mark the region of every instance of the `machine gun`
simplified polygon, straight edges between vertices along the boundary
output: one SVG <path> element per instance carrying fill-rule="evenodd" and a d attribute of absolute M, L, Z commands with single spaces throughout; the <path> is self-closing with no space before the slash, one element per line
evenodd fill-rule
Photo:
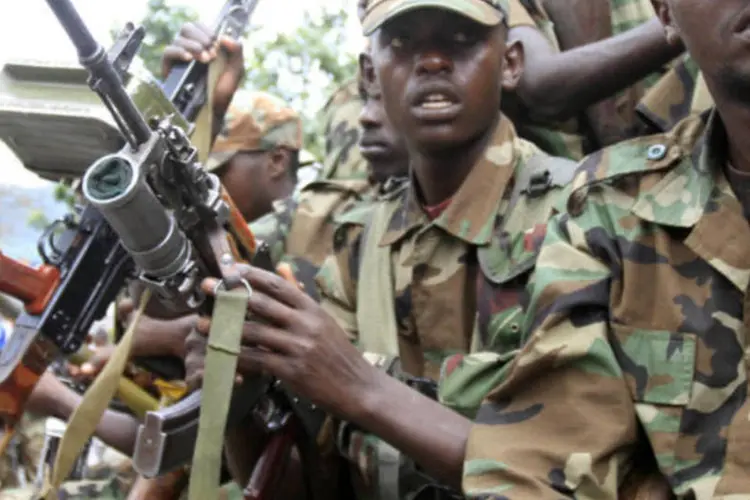
<path fill-rule="evenodd" d="M 100 158 L 87 169 L 82 182 L 83 195 L 119 238 L 118 244 L 132 259 L 139 281 L 145 283 L 161 301 L 182 310 L 210 314 L 213 302 L 200 291 L 199 285 L 204 277 L 235 278 L 234 264 L 239 261 L 270 269 L 270 261 L 262 248 L 258 249 L 246 223 L 215 175 L 206 172 L 197 160 L 197 151 L 189 139 L 190 123 L 207 100 L 206 66 L 196 62 L 174 68 L 161 89 L 149 88 L 157 110 L 144 117 L 142 101 L 137 104 L 123 83 L 126 69 L 137 52 L 144 35 L 143 29 L 128 25 L 108 54 L 93 38 L 69 0 L 46 0 L 77 49 L 80 61 L 90 74 L 89 85 L 99 96 L 112 115 L 126 142 L 121 151 Z M 264 498 L 273 486 L 278 463 L 283 463 L 298 428 L 303 428 L 314 436 L 322 421 L 322 414 L 311 405 L 287 393 L 266 376 L 245 380 L 233 396 L 229 411 L 228 426 L 239 424 L 263 403 L 262 419 L 269 431 L 275 431 L 246 491 L 249 498 Z M 134 460 L 135 468 L 146 477 L 161 475 L 190 462 L 197 432 L 200 403 L 200 390 L 174 405 L 158 412 L 149 412 L 139 433 Z M 228 1 L 215 33 L 239 36 L 257 0 L 236 0 Z"/>

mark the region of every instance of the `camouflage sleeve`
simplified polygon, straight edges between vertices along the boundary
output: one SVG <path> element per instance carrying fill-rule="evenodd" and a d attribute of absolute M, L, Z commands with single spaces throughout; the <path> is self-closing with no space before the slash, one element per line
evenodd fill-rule
<path fill-rule="evenodd" d="M 321 299 L 321 305 L 326 312 L 334 318 L 339 325 L 349 336 L 352 341 L 356 344 L 358 337 L 358 331 L 356 315 L 357 265 L 359 250 L 360 237 L 362 229 L 360 226 L 345 225 L 338 228 L 334 234 L 334 252 L 326 258 L 315 279 Z"/>
<path fill-rule="evenodd" d="M 636 435 L 636 422 L 633 403 L 608 337 L 610 283 L 618 266 L 614 244 L 608 247 L 608 227 L 600 218 L 599 211 L 592 209 L 575 218 L 562 214 L 552 219 L 538 260 L 535 278 L 530 286 L 530 301 L 525 328 L 530 334 L 517 357 L 511 363 L 498 363 L 500 385 L 491 392 L 479 410 L 467 444 L 463 486 L 468 498 L 484 498 L 488 495 L 502 494 L 503 498 L 538 498 L 617 499 L 618 481 L 628 465 L 628 453 Z"/>

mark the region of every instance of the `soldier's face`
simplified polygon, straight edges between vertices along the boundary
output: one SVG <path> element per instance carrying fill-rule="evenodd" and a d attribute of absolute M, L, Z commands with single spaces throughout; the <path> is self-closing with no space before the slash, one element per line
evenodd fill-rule
<path fill-rule="evenodd" d="M 363 100 L 364 104 L 359 120 L 362 129 L 362 133 L 359 144 L 362 155 L 368 162 L 374 179 L 378 182 L 382 182 L 390 176 L 405 176 L 408 171 L 408 156 L 406 146 L 402 136 L 398 134 L 389 121 L 384 108 L 381 94 L 378 90 L 373 88 L 368 92 L 363 92 Z"/>
<path fill-rule="evenodd" d="M 520 76 L 520 68 L 515 65 L 509 69 L 506 59 L 506 30 L 504 26 L 486 27 L 457 14 L 445 10 L 428 8 L 411 11 L 388 22 L 376 33 L 371 50 L 376 79 L 380 82 L 386 112 L 396 129 L 403 134 L 410 145 L 420 151 L 438 151 L 462 146 L 483 136 L 495 122 L 499 109 L 501 90 L 504 84 L 513 85 Z"/>
<path fill-rule="evenodd" d="M 722 95 L 733 95 L 750 104 L 750 2 L 746 0 L 652 0 L 668 34 L 673 38 L 680 38 L 701 69 L 712 92 Z"/>

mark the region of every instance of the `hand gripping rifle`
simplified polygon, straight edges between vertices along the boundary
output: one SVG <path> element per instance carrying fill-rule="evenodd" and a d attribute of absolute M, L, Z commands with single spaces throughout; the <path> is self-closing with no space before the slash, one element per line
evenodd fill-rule
<path fill-rule="evenodd" d="M 142 28 L 128 26 L 108 54 L 93 38 L 69 0 L 46 0 L 77 49 L 80 61 L 90 74 L 89 85 L 100 97 L 114 118 L 127 144 L 118 152 L 102 157 L 89 167 L 82 181 L 83 195 L 119 238 L 119 245 L 133 260 L 139 278 L 163 301 L 179 309 L 210 314 L 213 302 L 200 291 L 199 284 L 207 276 L 234 279 L 233 262 L 242 261 L 270 269 L 270 261 L 263 249 L 256 249 L 252 233 L 215 175 L 206 172 L 197 161 L 197 151 L 188 138 L 190 124 L 207 100 L 207 67 L 196 62 L 176 67 L 167 78 L 163 89 L 149 87 L 148 102 L 124 86 L 125 72 L 137 52 L 144 35 Z M 229 411 L 228 426 L 236 425 L 245 420 L 262 403 L 267 430 L 285 430 L 274 434 L 255 471 L 246 492 L 249 498 L 265 498 L 274 485 L 278 462 L 283 462 L 291 445 L 293 434 L 299 426 L 314 436 L 322 420 L 320 413 L 298 398 L 288 395 L 267 377 L 245 380 L 233 395 Z M 148 477 L 164 474 L 190 462 L 197 432 L 201 393 L 197 391 L 176 404 L 157 412 L 149 412 L 139 433 L 134 460 L 137 471 Z M 257 0 L 229 0 L 217 26 L 217 34 L 240 35 Z M 291 418 L 292 413 L 303 416 L 299 419 Z M 143 113 L 146 106 L 152 113 Z"/>

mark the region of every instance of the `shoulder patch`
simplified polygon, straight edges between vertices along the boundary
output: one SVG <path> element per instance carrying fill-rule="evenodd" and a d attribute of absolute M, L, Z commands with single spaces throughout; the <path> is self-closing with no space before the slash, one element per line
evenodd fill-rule
<path fill-rule="evenodd" d="M 699 137 L 705 128 L 706 117 L 694 116 L 682 121 L 669 133 L 642 137 L 623 142 L 596 152 L 583 159 L 576 170 L 567 204 L 567 210 L 574 216 L 579 215 L 584 205 L 588 191 L 593 186 L 605 183 L 610 184 L 632 181 L 645 174 L 670 171 L 681 163 L 682 159 L 691 155 Z"/>

